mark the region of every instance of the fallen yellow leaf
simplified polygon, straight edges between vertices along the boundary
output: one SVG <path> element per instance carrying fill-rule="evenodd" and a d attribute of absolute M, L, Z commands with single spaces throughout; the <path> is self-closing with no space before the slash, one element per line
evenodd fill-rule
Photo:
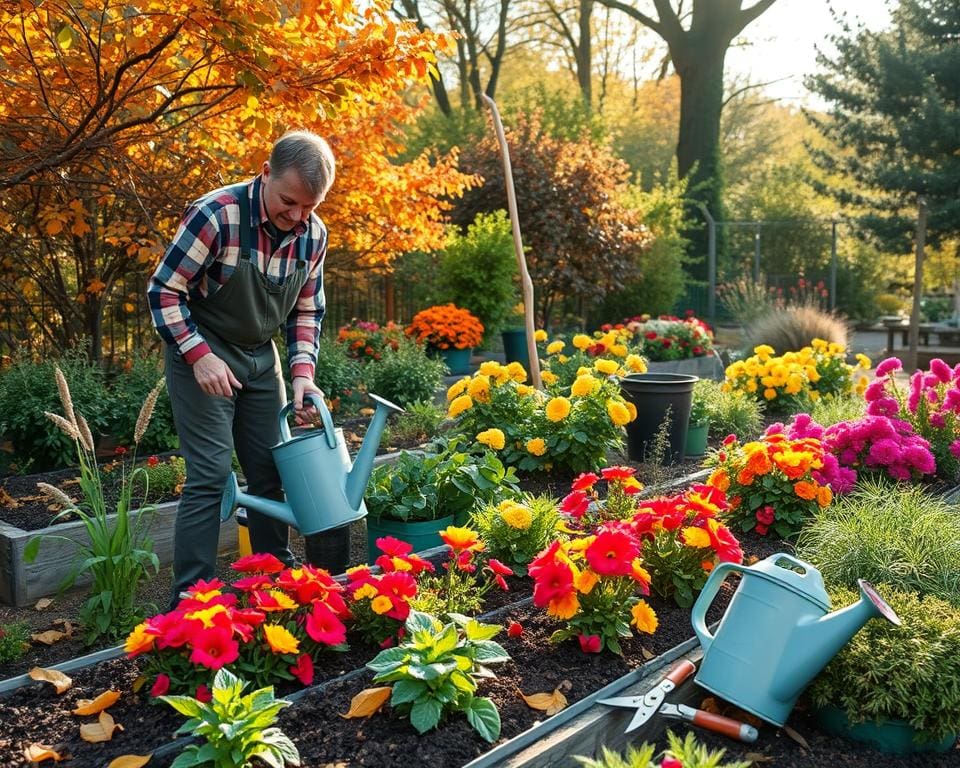
<path fill-rule="evenodd" d="M 810 750 L 809 744 L 803 736 L 789 725 L 784 725 L 783 729 L 786 734 L 804 748 Z"/>
<path fill-rule="evenodd" d="M 4 488 L 0 488 L 0 505 L 12 509 L 16 509 L 20 504 L 15 499 L 10 496 Z"/>
<path fill-rule="evenodd" d="M 108 690 L 98 695 L 94 700 L 83 699 L 79 699 L 77 703 L 77 708 L 72 711 L 72 714 L 80 716 L 85 715 L 93 715 L 97 714 L 113 705 L 117 701 L 121 695 L 119 691 L 112 690 Z"/>
<path fill-rule="evenodd" d="M 35 667 L 29 670 L 28 675 L 31 679 L 38 681 L 51 683 L 55 686 L 57 694 L 61 694 L 70 689 L 72 682 L 71 678 L 57 670 Z"/>
<path fill-rule="evenodd" d="M 40 633 L 35 633 L 30 635 L 31 639 L 36 642 L 42 643 L 46 645 L 52 645 L 66 637 L 67 637 L 67 634 L 58 630 L 54 630 L 50 629 Z"/>
<path fill-rule="evenodd" d="M 24 758 L 29 762 L 41 762 L 45 760 L 51 759 L 57 762 L 63 759 L 59 753 L 50 747 L 37 743 L 33 743 L 23 749 Z"/>
<path fill-rule="evenodd" d="M 363 690 L 352 698 L 348 713 L 339 715 L 345 719 L 371 716 L 383 706 L 390 697 L 392 690 L 392 686 L 382 686 Z"/>
<path fill-rule="evenodd" d="M 563 709 L 567 706 L 567 700 L 557 687 L 552 693 L 539 693 L 528 696 L 520 692 L 521 698 L 532 708 L 536 710 L 543 711 L 549 716 L 555 714 Z"/>
<path fill-rule="evenodd" d="M 82 740 L 92 743 L 111 741 L 115 729 L 123 730 L 123 727 L 115 722 L 112 716 L 107 711 L 101 711 L 98 718 L 98 722 L 85 724 L 80 727 L 80 735 Z"/>
<path fill-rule="evenodd" d="M 152 753 L 144 756 L 138 755 L 123 755 L 116 758 L 110 762 L 107 768 L 141 768 L 149 762 L 152 756 Z"/>
<path fill-rule="evenodd" d="M 53 602 L 52 598 L 45 597 L 38 600 L 34 607 L 35 607 L 35 610 L 40 611 L 44 610 L 50 606 Z"/>

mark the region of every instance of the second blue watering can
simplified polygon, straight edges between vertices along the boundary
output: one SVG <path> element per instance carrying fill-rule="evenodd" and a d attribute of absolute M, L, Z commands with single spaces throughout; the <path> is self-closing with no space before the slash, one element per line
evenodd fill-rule
<path fill-rule="evenodd" d="M 749 567 L 723 562 L 713 570 L 692 611 L 692 623 L 705 654 L 695 682 L 739 707 L 777 726 L 784 724 L 804 687 L 811 681 L 870 618 L 883 617 L 899 626 L 900 620 L 867 581 L 859 580 L 861 599 L 849 607 L 833 612 L 821 575 L 812 565 L 781 552 Z M 706 626 L 705 615 L 726 576 L 733 572 L 742 573 L 741 581 L 714 635 Z"/>
<path fill-rule="evenodd" d="M 322 429 L 315 429 L 293 437 L 286 419 L 294 405 L 290 402 L 279 411 L 280 442 L 272 448 L 273 457 L 282 481 L 286 502 L 251 495 L 240 491 L 235 472 L 228 478 L 221 501 L 221 520 L 226 521 L 240 505 L 274 518 L 308 535 L 343 526 L 367 516 L 363 495 L 372 470 L 374 457 L 389 413 L 403 411 L 400 407 L 376 395 L 368 395 L 376 402 L 376 408 L 355 461 L 351 462 L 341 429 L 334 427 L 332 417 L 322 398 L 311 393 L 304 396 L 316 406 L 321 418 Z"/>

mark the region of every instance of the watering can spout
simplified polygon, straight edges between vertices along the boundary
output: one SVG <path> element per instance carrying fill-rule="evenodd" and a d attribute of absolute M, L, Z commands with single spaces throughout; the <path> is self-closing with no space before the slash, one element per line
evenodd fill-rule
<path fill-rule="evenodd" d="M 796 626 L 794 635 L 784 654 L 785 663 L 783 674 L 772 693 L 779 699 L 785 701 L 795 699 L 798 695 L 871 618 L 882 617 L 896 625 L 901 623 L 897 615 L 876 592 L 871 584 L 862 579 L 858 581 L 861 597 L 859 601 L 841 610 L 830 612 L 818 618 L 807 617 Z"/>
<path fill-rule="evenodd" d="M 374 394 L 368 395 L 376 404 L 376 409 L 367 430 L 361 447 L 353 462 L 352 468 L 347 475 L 344 491 L 348 505 L 355 509 L 359 507 L 373 468 L 373 464 L 383 431 L 386 425 L 387 418 L 391 412 L 403 412 L 402 408 L 391 402 Z"/>
<path fill-rule="evenodd" d="M 293 527 L 297 527 L 297 521 L 292 509 L 288 503 L 246 493 L 240 490 L 238 481 L 235 473 L 231 472 L 228 478 L 221 498 L 220 517 L 223 522 L 227 521 L 238 506 L 243 506 L 273 518 Z"/>

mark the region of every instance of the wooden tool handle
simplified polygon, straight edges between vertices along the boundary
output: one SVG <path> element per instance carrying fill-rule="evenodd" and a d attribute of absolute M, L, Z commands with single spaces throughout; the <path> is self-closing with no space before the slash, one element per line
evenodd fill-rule
<path fill-rule="evenodd" d="M 688 660 L 680 660 L 668 674 L 665 679 L 671 681 L 675 686 L 680 684 L 696 670 L 695 664 Z"/>
<path fill-rule="evenodd" d="M 692 720 L 693 724 L 727 736 L 736 740 L 747 742 L 754 742 L 758 737 L 758 730 L 751 725 L 736 720 L 702 710 L 696 710 Z"/>

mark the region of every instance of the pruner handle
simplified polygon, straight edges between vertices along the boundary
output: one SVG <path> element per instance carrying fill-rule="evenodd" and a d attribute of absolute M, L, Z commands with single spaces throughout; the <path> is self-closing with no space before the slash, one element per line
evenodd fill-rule
<path fill-rule="evenodd" d="M 703 710 L 694 709 L 691 722 L 695 725 L 727 736 L 733 739 L 749 743 L 755 742 L 758 737 L 758 730 L 752 725 Z"/>

